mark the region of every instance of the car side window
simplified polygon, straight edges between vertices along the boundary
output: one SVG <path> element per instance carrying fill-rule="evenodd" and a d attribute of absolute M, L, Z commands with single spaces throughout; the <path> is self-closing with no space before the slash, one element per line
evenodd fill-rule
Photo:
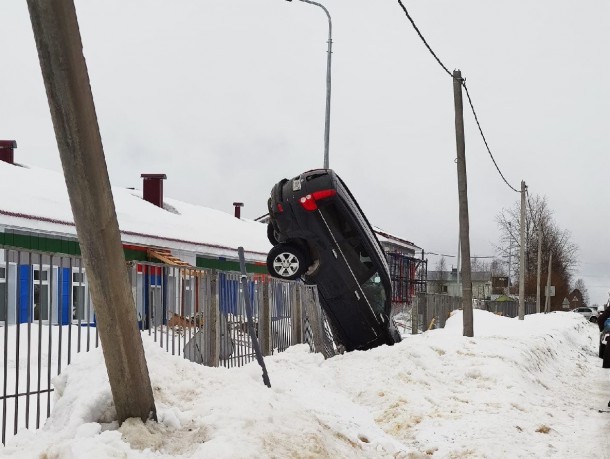
<path fill-rule="evenodd" d="M 371 258 L 364 248 L 360 237 L 340 240 L 339 245 L 346 258 L 348 263 L 356 278 L 358 283 L 361 284 L 371 277 L 374 271 L 374 267 Z"/>
<path fill-rule="evenodd" d="M 364 282 L 361 287 L 371 306 L 375 313 L 384 313 L 385 309 L 386 295 L 385 289 L 381 283 L 381 279 L 378 273 L 374 272 L 371 277 Z"/>
<path fill-rule="evenodd" d="M 358 284 L 361 284 L 371 277 L 375 269 L 370 255 L 365 247 L 362 237 L 349 219 L 338 217 L 341 215 L 338 208 L 333 203 L 320 209 L 322 212 L 340 248 L 357 280 Z"/>

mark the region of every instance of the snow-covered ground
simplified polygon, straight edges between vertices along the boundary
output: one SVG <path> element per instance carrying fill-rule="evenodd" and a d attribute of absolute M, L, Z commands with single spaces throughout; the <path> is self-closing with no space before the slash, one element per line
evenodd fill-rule
<path fill-rule="evenodd" d="M 419 335 L 406 335 L 402 343 L 365 352 L 353 352 L 324 361 L 320 354 L 311 354 L 305 344 L 265 359 L 272 387 L 264 387 L 257 363 L 234 369 L 202 367 L 167 353 L 143 335 L 159 422 L 126 421 L 121 427 L 117 425 L 101 350 L 75 356 L 73 363 L 54 379 L 56 399 L 51 416 L 40 431 L 23 430 L 0 450 L 0 456 L 10 458 L 300 458 L 315 457 L 344 458 L 610 458 L 610 413 L 598 413 L 610 400 L 610 371 L 602 369 L 597 353 L 597 327 L 574 313 L 556 313 L 527 316 L 524 321 L 475 310 L 474 319 L 475 338 L 462 337 L 462 315 L 459 311 L 447 321 L 446 327 Z"/>

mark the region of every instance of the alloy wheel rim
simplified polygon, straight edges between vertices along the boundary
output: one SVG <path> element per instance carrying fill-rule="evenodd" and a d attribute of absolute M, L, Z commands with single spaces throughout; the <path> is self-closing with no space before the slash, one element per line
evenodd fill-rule
<path fill-rule="evenodd" d="M 297 257 L 293 254 L 289 252 L 282 252 L 276 256 L 273 262 L 273 268 L 277 274 L 283 277 L 289 277 L 294 275 L 298 271 L 299 267 L 299 261 Z"/>

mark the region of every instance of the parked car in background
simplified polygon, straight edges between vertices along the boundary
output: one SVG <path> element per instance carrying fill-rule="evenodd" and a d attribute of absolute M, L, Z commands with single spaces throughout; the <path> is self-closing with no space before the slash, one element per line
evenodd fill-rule
<path fill-rule="evenodd" d="M 285 279 L 302 279 L 305 283 L 317 285 L 321 303 L 331 326 L 336 343 L 343 346 L 347 351 L 368 349 L 385 344 L 391 345 L 402 340 L 391 318 L 391 282 L 385 253 L 368 221 L 346 185 L 334 171 L 329 169 L 310 170 L 291 179 L 283 179 L 273 187 L 268 204 L 269 212 L 268 237 L 273 246 L 267 257 L 267 267 L 272 276 Z"/>
<path fill-rule="evenodd" d="M 588 320 L 592 322 L 597 322 L 598 312 L 596 308 L 590 307 L 579 307 L 571 310 L 571 312 L 575 312 L 580 314 L 582 315 Z"/>

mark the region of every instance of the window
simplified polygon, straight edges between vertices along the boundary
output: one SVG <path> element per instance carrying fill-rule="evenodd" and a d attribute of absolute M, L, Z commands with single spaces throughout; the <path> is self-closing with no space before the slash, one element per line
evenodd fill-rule
<path fill-rule="evenodd" d="M 357 280 L 360 284 L 366 281 L 370 278 L 374 271 L 372 260 L 363 243 L 362 237 L 349 219 L 345 218 L 341 219 L 339 218 L 341 214 L 336 205 L 332 203 L 320 209 L 329 226 L 340 248 Z"/>
<path fill-rule="evenodd" d="M 49 290 L 49 268 L 43 268 L 42 270 L 35 268 L 33 272 L 33 312 L 34 320 L 48 321 L 50 319 L 49 314 L 50 299 Z"/>
<path fill-rule="evenodd" d="M 367 281 L 362 284 L 362 289 L 371 307 L 375 313 L 384 313 L 385 309 L 386 296 L 385 289 L 382 284 L 379 274 L 376 271 Z"/>
<path fill-rule="evenodd" d="M 33 277 L 35 281 L 48 281 L 48 269 L 46 270 L 40 271 L 39 269 L 35 269 L 34 272 Z"/>
<path fill-rule="evenodd" d="M 75 322 L 93 322 L 93 306 L 89 296 L 87 280 L 87 276 L 83 269 L 78 267 L 73 269 L 72 276 L 72 320 Z"/>
<path fill-rule="evenodd" d="M 72 277 L 72 320 L 85 320 L 85 311 L 86 293 L 85 276 L 83 272 L 73 272 Z"/>

